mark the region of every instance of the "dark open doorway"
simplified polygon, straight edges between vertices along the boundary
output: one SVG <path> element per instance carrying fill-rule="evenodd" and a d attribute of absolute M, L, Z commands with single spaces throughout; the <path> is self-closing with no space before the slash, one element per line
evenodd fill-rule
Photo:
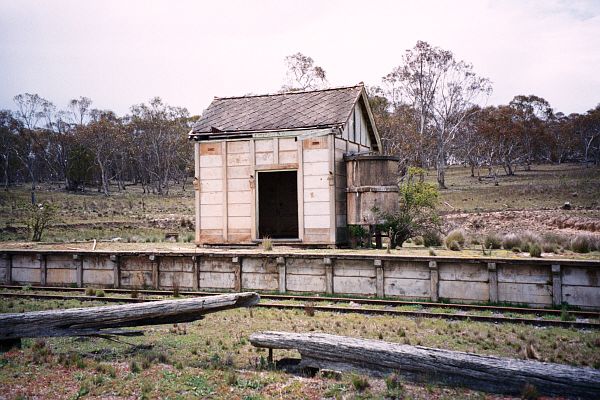
<path fill-rule="evenodd" d="M 267 236 L 273 238 L 298 238 L 298 211 L 297 188 L 297 171 L 279 171 L 275 172 L 258 172 L 258 187 L 259 221 L 258 230 L 260 239 Z"/>

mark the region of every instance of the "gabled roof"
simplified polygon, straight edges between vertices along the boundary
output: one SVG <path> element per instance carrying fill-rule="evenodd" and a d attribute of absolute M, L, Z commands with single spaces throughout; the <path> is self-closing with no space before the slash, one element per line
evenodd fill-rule
<path fill-rule="evenodd" d="M 346 121 L 363 88 L 362 84 L 358 86 L 319 90 L 263 95 L 237 97 L 215 98 L 203 114 L 199 121 L 194 125 L 192 134 L 211 133 L 263 131 L 286 129 L 302 129 L 318 127 L 329 127 L 343 125 Z"/>

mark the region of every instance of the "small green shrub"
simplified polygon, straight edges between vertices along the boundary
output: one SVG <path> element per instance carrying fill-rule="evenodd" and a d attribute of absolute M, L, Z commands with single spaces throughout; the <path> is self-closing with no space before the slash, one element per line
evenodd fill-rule
<path fill-rule="evenodd" d="M 89 287 L 85 289 L 85 295 L 90 296 L 94 296 L 96 292 L 95 288 Z"/>
<path fill-rule="evenodd" d="M 26 203 L 24 212 L 25 218 L 24 222 L 28 229 L 31 236 L 31 240 L 36 242 L 41 241 L 43 234 L 46 229 L 55 218 L 58 212 L 58 206 L 47 202 L 36 204 L 37 205 L 27 204 Z"/>
<path fill-rule="evenodd" d="M 100 289 L 99 289 L 95 291 L 95 296 L 98 297 L 105 297 L 105 293 L 104 290 Z"/>
<path fill-rule="evenodd" d="M 531 257 L 541 257 L 542 251 L 541 247 L 537 244 L 530 244 L 529 247 L 529 252 Z"/>
<path fill-rule="evenodd" d="M 442 240 L 441 236 L 438 231 L 434 230 L 428 230 L 423 233 L 423 245 L 426 247 L 432 247 L 441 246 L 442 242 Z"/>
<path fill-rule="evenodd" d="M 369 386 L 369 382 L 367 378 L 357 374 L 353 374 L 351 377 L 351 382 L 354 389 L 360 392 L 361 392 L 368 388 Z"/>
<path fill-rule="evenodd" d="M 515 248 L 519 248 L 519 252 L 522 245 L 521 238 L 517 235 L 512 233 L 509 233 L 504 236 L 502 240 L 502 247 L 506 250 L 514 250 Z"/>
<path fill-rule="evenodd" d="M 367 230 L 361 225 L 348 225 L 348 230 L 350 241 L 352 247 L 358 246 L 362 246 L 368 234 Z"/>
<path fill-rule="evenodd" d="M 491 233 L 487 235 L 486 236 L 484 240 L 484 245 L 486 249 L 500 249 L 502 245 L 502 241 L 500 237 L 495 234 Z"/>
<path fill-rule="evenodd" d="M 451 247 L 455 242 L 457 244 L 459 248 L 458 250 L 463 247 L 466 241 L 464 233 L 462 230 L 453 230 L 447 235 L 445 239 L 445 243 L 448 248 L 452 250 Z M 456 247 L 456 245 L 453 246 Z"/>

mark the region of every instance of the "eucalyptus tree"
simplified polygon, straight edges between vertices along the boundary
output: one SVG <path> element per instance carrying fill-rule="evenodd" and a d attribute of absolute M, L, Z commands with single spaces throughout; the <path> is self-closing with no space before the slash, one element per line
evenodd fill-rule
<path fill-rule="evenodd" d="M 423 41 L 418 41 L 414 48 L 407 50 L 402 59 L 402 63 L 383 79 L 389 86 L 394 88 L 398 102 L 408 104 L 414 111 L 418 139 L 417 156 L 421 166 L 428 165 L 427 144 L 431 143 L 431 158 L 436 168 L 439 188 L 445 188 L 445 172 L 448 150 L 460 133 L 463 122 L 473 110 L 473 106 L 491 94 L 491 83 L 488 79 L 476 75 L 471 64 L 456 59 L 452 52 L 434 47 Z"/>
<path fill-rule="evenodd" d="M 283 91 L 296 91 L 320 89 L 328 86 L 328 82 L 326 78 L 326 71 L 321 67 L 315 65 L 314 60 L 310 57 L 299 52 L 285 57 L 285 63 L 287 68 L 286 75 L 286 81 L 282 88 Z"/>

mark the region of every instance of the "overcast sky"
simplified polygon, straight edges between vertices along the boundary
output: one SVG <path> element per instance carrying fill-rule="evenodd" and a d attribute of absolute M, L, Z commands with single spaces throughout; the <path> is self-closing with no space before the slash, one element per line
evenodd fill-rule
<path fill-rule="evenodd" d="M 420 39 L 454 52 L 458 58 L 472 63 L 477 73 L 492 79 L 494 91 L 487 104 L 507 103 L 516 94 L 535 94 L 546 98 L 556 110 L 568 113 L 586 111 L 600 102 L 600 0 L 478 1 L 308 1 L 260 0 L 252 1 L 124 1 L 0 0 L 0 108 L 14 108 L 13 95 L 26 92 L 36 93 L 52 101 L 59 107 L 65 107 L 69 99 L 80 96 L 91 97 L 94 107 L 113 110 L 122 115 L 133 105 L 159 95 L 171 105 L 187 107 L 192 114 L 200 114 L 213 97 L 277 91 L 283 83 L 285 75 L 284 57 L 298 51 L 310 56 L 326 70 L 329 82 L 335 86 L 352 85 L 362 81 L 369 85 L 378 85 L 382 77 L 400 64 L 403 53 Z"/>

